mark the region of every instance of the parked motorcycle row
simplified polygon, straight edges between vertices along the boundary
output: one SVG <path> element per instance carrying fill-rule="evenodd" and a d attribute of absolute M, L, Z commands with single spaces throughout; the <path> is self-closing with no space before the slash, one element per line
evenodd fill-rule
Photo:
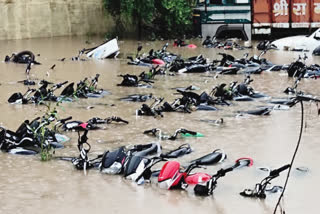
<path fill-rule="evenodd" d="M 67 101 L 71 102 L 73 99 L 80 98 L 96 97 L 97 98 L 102 97 L 109 93 L 102 89 L 97 89 L 98 79 L 101 74 L 96 74 L 96 76 L 89 81 L 88 78 L 86 78 L 77 83 L 76 88 L 74 88 L 74 82 L 71 83 L 64 88 L 58 97 L 54 93 L 55 91 L 63 86 L 69 82 L 67 81 L 60 83 L 54 84 L 49 82 L 45 80 L 40 81 L 38 85 L 42 85 L 38 89 L 30 88 L 23 94 L 21 92 L 17 92 L 11 95 L 8 100 L 9 103 L 22 104 L 40 104 L 46 101 L 60 102 L 61 101 Z M 51 87 L 48 86 L 51 85 Z"/>
<path fill-rule="evenodd" d="M 257 49 L 261 51 L 260 55 L 249 56 L 249 54 L 244 54 L 242 58 L 237 58 L 229 54 L 223 53 L 218 53 L 221 55 L 221 59 L 215 59 L 210 62 L 201 55 L 184 59 L 180 56 L 173 53 L 167 52 L 168 43 L 164 45 L 162 49 L 155 51 L 152 48 L 149 53 L 139 54 L 142 50 L 142 46 L 139 46 L 137 50 L 136 58 L 129 57 L 130 61 L 127 64 L 145 66 L 166 65 L 164 69 L 158 69 L 148 73 L 149 75 L 164 74 L 171 72 L 170 74 L 174 76 L 174 72 L 179 73 L 203 73 L 207 72 L 217 74 L 236 74 L 240 73 L 245 74 L 259 74 L 265 71 L 279 71 L 283 70 L 287 72 L 289 77 L 302 75 L 305 78 L 318 78 L 320 74 L 320 67 L 318 64 L 308 65 L 305 62 L 307 55 L 301 56 L 294 62 L 288 65 L 277 65 L 262 57 L 267 51 L 275 49 L 274 45 L 269 41 L 262 41 L 257 45 Z M 228 40 L 225 42 L 219 42 L 214 39 L 208 38 L 203 43 L 204 47 L 209 48 L 216 47 L 225 50 L 231 50 L 235 48 L 242 50 L 246 49 L 243 47 L 239 49 L 240 45 L 232 41 Z M 141 78 L 142 81 L 145 78 Z"/>
<path fill-rule="evenodd" d="M 126 124 L 130 122 L 116 116 L 104 118 L 94 117 L 87 121 L 74 120 L 70 117 L 59 119 L 56 108 L 39 118 L 24 121 L 15 132 L 1 126 L 0 137 L 0 149 L 5 152 L 23 155 L 32 155 L 39 154 L 44 149 L 61 149 L 69 139 L 66 135 L 67 131 L 78 131 L 78 157 L 53 157 L 59 160 L 70 161 L 76 169 L 86 172 L 90 169 L 96 169 L 105 174 L 118 174 L 138 184 L 143 184 L 147 182 L 156 182 L 159 187 L 166 189 L 180 189 L 190 191 L 196 195 L 205 196 L 212 195 L 219 179 L 231 171 L 252 166 L 254 161 L 250 158 L 241 157 L 228 167 L 222 168 L 214 173 L 194 172 L 195 169 L 218 164 L 224 161 L 228 156 L 220 149 L 193 160 L 184 166 L 175 159 L 193 152 L 190 144 L 184 144 L 171 151 L 164 153 L 160 144 L 162 140 L 177 140 L 181 137 L 205 137 L 200 132 L 183 128 L 178 129 L 169 134 L 164 133 L 158 128 L 151 128 L 142 133 L 155 137 L 156 142 L 148 144 L 139 144 L 129 147 L 120 147 L 112 151 L 107 150 L 96 157 L 90 157 L 91 146 L 87 135 L 89 131 L 99 129 L 113 122 Z M 299 99 L 308 100 L 311 96 L 297 90 L 298 83 L 303 78 L 318 78 L 320 74 L 320 65 L 306 65 L 304 56 L 289 65 L 276 65 L 261 56 L 273 48 L 267 43 L 259 56 L 250 56 L 246 53 L 240 60 L 227 53 L 219 53 L 221 59 L 208 60 L 202 55 L 195 56 L 185 59 L 179 55 L 166 51 L 169 45 L 167 42 L 162 48 L 156 51 L 152 49 L 147 53 L 140 54 L 143 47 L 139 44 L 135 58 L 130 56 L 128 65 L 143 66 L 148 67 L 149 71 L 144 71 L 139 75 L 127 74 L 118 76 L 123 80 L 116 86 L 123 87 L 136 87 L 151 88 L 156 81 L 156 75 L 167 75 L 174 76 L 186 73 L 205 73 L 211 76 L 244 74 L 243 82 L 234 81 L 213 86 L 210 92 L 203 91 L 199 94 L 194 90 L 201 90 L 194 86 L 174 89 L 180 97 L 172 101 L 167 101 L 162 97 L 157 97 L 152 94 L 133 94 L 119 99 L 124 101 L 143 102 L 141 108 L 131 113 L 140 116 L 164 117 L 166 112 L 191 113 L 195 111 L 215 111 L 229 106 L 236 102 L 243 102 L 263 100 L 266 105 L 257 109 L 237 112 L 237 116 L 246 114 L 260 116 L 269 115 L 273 110 L 282 109 L 288 109 L 295 105 Z M 99 76 L 98 73 L 95 77 L 82 80 L 77 83 L 65 81 L 61 83 L 54 83 L 44 80 L 39 82 L 40 88 L 28 88 L 24 94 L 17 92 L 8 97 L 9 104 L 45 104 L 49 102 L 76 102 L 78 98 L 100 98 L 109 93 L 97 87 Z M 283 99 L 272 99 L 267 95 L 254 90 L 250 85 L 253 75 L 257 76 L 263 72 L 278 72 L 282 70 L 287 71 L 289 77 L 295 77 L 296 81 L 293 87 L 289 87 L 284 91 L 291 96 Z M 291 166 L 287 164 L 277 169 L 269 170 L 269 175 L 252 189 L 246 189 L 239 194 L 249 197 L 265 198 L 268 193 L 282 192 L 280 186 L 269 187 L 270 181 L 276 178 Z M 28 51 L 6 58 L 6 62 L 26 63 L 29 75 L 31 64 L 35 64 L 35 55 Z M 228 41 L 223 44 L 211 41 L 208 37 L 203 45 L 208 48 L 219 48 L 229 50 L 233 48 L 245 49 Z M 175 47 L 197 48 L 177 40 L 175 43 Z M 159 171 L 153 168 L 161 161 L 163 165 Z M 223 118 L 212 122 L 218 125 L 223 123 Z M 29 87 L 32 85 L 28 79 L 22 82 Z M 63 87 L 64 88 L 58 96 L 55 91 Z M 153 99 L 151 104 L 145 103 Z M 310 101 L 318 102 L 317 98 Z"/>

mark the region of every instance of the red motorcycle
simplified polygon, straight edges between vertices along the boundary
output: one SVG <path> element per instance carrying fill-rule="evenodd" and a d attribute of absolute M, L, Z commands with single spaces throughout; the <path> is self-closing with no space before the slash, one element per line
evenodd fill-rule
<path fill-rule="evenodd" d="M 206 173 L 202 173 L 200 172 L 191 174 L 191 171 L 196 168 L 203 168 L 198 161 L 190 164 L 185 170 L 181 170 L 180 163 L 175 161 L 170 161 L 166 162 L 162 168 L 158 177 L 158 180 L 160 188 L 169 189 L 186 189 L 190 185 L 194 186 L 194 192 L 196 195 L 200 195 L 204 196 L 211 195 L 216 186 L 218 179 L 234 169 L 240 168 L 246 166 L 252 166 L 253 162 L 252 158 L 241 158 L 236 160 L 234 165 L 224 169 L 220 169 L 215 175 L 210 175 Z"/>

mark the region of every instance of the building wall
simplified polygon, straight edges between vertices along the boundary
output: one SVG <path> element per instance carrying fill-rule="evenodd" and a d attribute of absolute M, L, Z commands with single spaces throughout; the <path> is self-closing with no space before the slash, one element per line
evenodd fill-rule
<path fill-rule="evenodd" d="M 18 39 L 44 37 L 74 35 L 101 34 L 107 32 L 113 26 L 112 17 L 106 15 L 103 9 L 103 5 L 102 0 L 0 0 L 0 40 L 13 39 Z"/>

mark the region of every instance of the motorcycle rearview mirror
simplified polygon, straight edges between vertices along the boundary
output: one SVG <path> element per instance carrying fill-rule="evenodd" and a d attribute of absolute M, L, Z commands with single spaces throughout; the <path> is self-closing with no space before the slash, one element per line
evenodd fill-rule
<path fill-rule="evenodd" d="M 142 45 L 139 44 L 137 49 L 136 58 L 138 57 L 139 53 L 142 49 Z"/>
<path fill-rule="evenodd" d="M 239 158 L 239 159 L 235 161 L 235 164 L 232 168 L 234 169 L 244 167 L 246 166 L 249 167 L 253 165 L 253 159 L 251 158 Z"/>
<path fill-rule="evenodd" d="M 269 176 L 275 177 L 279 176 L 279 175 L 282 171 L 286 171 L 285 170 L 290 168 L 291 166 L 292 165 L 289 164 L 285 165 L 277 169 L 271 170 L 269 174 L 271 175 Z"/>
<path fill-rule="evenodd" d="M 166 49 L 169 45 L 169 43 L 167 43 L 163 46 L 162 51 L 165 51 Z"/>
<path fill-rule="evenodd" d="M 140 52 L 142 50 L 143 46 L 142 45 L 138 45 L 137 50 L 137 52 Z"/>
<path fill-rule="evenodd" d="M 285 89 L 284 92 L 284 93 L 289 94 L 294 94 L 295 92 L 295 90 L 293 88 L 289 87 Z"/>
<path fill-rule="evenodd" d="M 259 170 L 266 172 L 270 172 L 272 170 L 268 167 L 258 167 L 258 171 Z"/>
<path fill-rule="evenodd" d="M 152 56 L 154 51 L 154 49 L 151 49 L 149 52 L 149 56 Z"/>

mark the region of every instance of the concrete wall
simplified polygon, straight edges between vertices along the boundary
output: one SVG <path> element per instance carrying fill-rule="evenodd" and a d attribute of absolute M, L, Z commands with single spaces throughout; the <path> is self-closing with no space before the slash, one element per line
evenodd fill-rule
<path fill-rule="evenodd" d="M 11 39 L 18 39 L 44 37 L 72 35 L 100 34 L 108 31 L 113 24 L 111 16 L 106 16 L 103 10 L 102 0 L 0 0 L 0 40 Z"/>

